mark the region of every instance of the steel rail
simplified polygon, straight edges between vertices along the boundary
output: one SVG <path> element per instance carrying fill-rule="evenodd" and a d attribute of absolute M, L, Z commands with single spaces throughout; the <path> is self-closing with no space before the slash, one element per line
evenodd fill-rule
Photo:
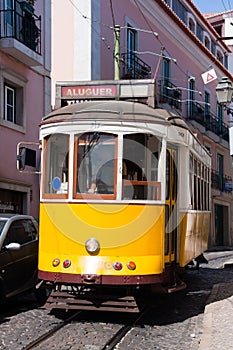
<path fill-rule="evenodd" d="M 52 336 L 59 330 L 76 318 L 79 314 L 83 312 L 84 311 L 79 311 L 77 312 L 66 319 L 55 327 L 39 337 L 35 340 L 30 343 L 21 349 L 24 350 L 30 350 L 35 348 L 46 340 L 50 338 Z"/>
<path fill-rule="evenodd" d="M 124 326 L 120 328 L 116 334 L 110 339 L 107 342 L 101 349 L 102 350 L 114 350 L 116 345 L 120 342 L 127 333 L 134 327 L 135 327 L 144 316 L 145 314 L 148 310 L 148 308 L 146 308 L 140 312 L 140 314 L 131 321 L 130 324 Z"/>

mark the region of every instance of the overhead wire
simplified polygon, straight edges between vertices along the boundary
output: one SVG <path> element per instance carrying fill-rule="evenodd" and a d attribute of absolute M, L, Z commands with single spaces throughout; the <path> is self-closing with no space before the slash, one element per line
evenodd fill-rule
<path fill-rule="evenodd" d="M 134 2 L 139 11 L 144 19 L 150 30 L 153 32 L 153 28 L 152 28 L 150 23 L 144 14 L 138 2 L 138 0 L 134 0 Z M 169 57 L 173 57 L 172 56 L 166 48 L 166 46 L 160 39 L 158 35 L 156 38 L 159 42 L 164 51 L 167 50 L 165 51 L 169 54 L 168 55 L 167 59 L 169 59 Z M 187 76 L 187 72 L 184 71 L 177 61 L 173 61 L 181 72 L 183 73 L 185 77 Z"/>
<path fill-rule="evenodd" d="M 151 51 L 134 51 L 133 53 L 140 55 L 146 54 L 150 54 L 161 57 L 161 58 L 170 59 L 175 63 L 178 68 L 183 74 L 186 78 L 187 76 L 187 72 L 185 72 L 176 60 L 176 59 L 172 57 L 166 48 L 164 44 L 160 39 L 158 33 L 155 32 L 151 26 L 150 23 L 144 14 L 137 0 L 133 0 L 138 10 L 144 19 L 149 29 L 150 30 L 144 29 L 134 28 L 138 31 L 141 31 L 146 33 L 150 33 L 154 35 L 154 36 L 159 42 L 161 46 L 161 50 L 166 51 L 167 55 L 162 54 Z M 77 7 L 73 0 L 68 0 L 81 16 L 90 23 L 89 23 L 94 32 L 100 36 L 102 41 L 108 50 L 112 50 L 113 54 L 113 58 L 114 56 L 114 48 L 111 48 L 111 42 L 110 44 L 105 40 L 106 39 L 101 37 L 101 33 L 97 31 L 95 27 L 93 26 L 92 22 L 98 22 L 100 25 L 105 27 L 111 30 L 115 30 L 116 22 L 114 11 L 113 3 L 112 0 L 109 0 L 111 14 L 112 20 L 112 26 L 110 25 L 105 24 L 99 21 L 93 21 L 93 19 L 83 14 L 81 10 Z M 120 27 L 123 29 L 128 28 L 125 26 Z M 125 64 L 124 63 L 121 57 L 120 59 L 123 64 Z M 158 65 L 155 70 L 158 71 Z M 178 80 L 181 82 L 181 79 Z M 157 77 L 157 72 L 156 75 Z"/>
<path fill-rule="evenodd" d="M 91 23 L 89 23 L 94 32 L 101 37 L 101 33 L 97 31 L 95 27 L 93 26 L 92 22 L 94 22 L 102 25 L 102 23 L 98 21 L 93 21 L 93 19 L 88 17 L 89 16 L 84 15 L 81 11 L 76 5 L 73 1 L 74 0 L 68 0 L 77 12 L 86 20 L 90 22 Z M 108 44 L 106 40 L 104 39 L 106 38 L 101 38 L 102 41 L 108 50 L 111 48 L 110 44 Z"/>

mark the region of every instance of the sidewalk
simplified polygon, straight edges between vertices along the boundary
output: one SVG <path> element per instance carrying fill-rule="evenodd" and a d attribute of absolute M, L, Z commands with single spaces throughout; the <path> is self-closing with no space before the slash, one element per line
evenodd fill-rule
<path fill-rule="evenodd" d="M 233 350 L 233 283 L 222 283 L 214 285 L 210 296 L 208 300 L 205 308 L 203 324 L 203 334 L 201 340 L 200 345 L 198 350 Z"/>

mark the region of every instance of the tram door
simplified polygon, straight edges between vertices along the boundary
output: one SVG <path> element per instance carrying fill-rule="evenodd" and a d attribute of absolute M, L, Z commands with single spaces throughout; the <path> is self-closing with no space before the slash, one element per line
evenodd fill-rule
<path fill-rule="evenodd" d="M 177 150 L 174 148 L 167 148 L 166 155 L 166 190 L 165 213 L 165 263 L 169 263 L 175 260 L 176 247 L 177 231 L 177 205 L 176 207 L 177 201 Z"/>

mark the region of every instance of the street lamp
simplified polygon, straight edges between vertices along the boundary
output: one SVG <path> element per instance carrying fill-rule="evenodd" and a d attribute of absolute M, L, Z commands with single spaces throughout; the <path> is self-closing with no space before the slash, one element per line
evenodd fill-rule
<path fill-rule="evenodd" d="M 223 77 L 219 82 L 216 88 L 217 99 L 220 105 L 221 104 L 228 104 L 232 102 L 232 98 L 233 90 L 232 83 L 227 77 Z"/>

